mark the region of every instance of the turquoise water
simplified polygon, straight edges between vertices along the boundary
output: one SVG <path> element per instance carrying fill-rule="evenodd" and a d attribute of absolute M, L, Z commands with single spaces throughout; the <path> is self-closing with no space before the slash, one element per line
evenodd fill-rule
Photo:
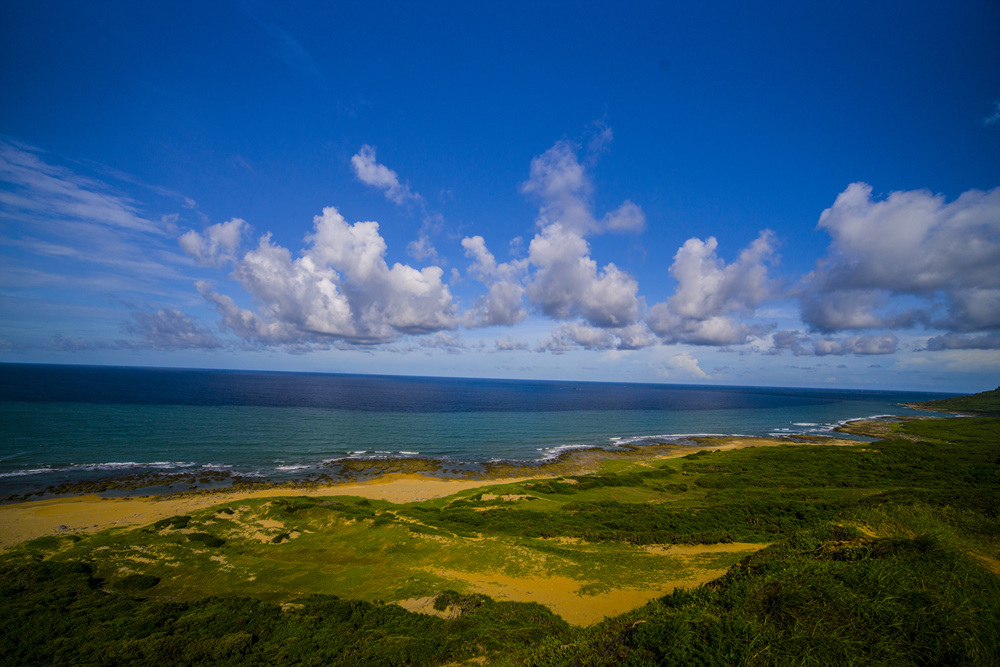
<path fill-rule="evenodd" d="M 942 394 L 755 388 L 509 381 L 87 367 L 0 365 L 0 496 L 42 488 L 50 484 L 141 472 L 169 472 L 213 469 L 271 479 L 305 478 L 344 458 L 423 457 L 459 464 L 497 460 L 538 461 L 569 447 L 609 447 L 656 438 L 701 434 L 824 434 L 845 420 L 891 414 L 920 414 L 898 404 L 946 396 Z"/>

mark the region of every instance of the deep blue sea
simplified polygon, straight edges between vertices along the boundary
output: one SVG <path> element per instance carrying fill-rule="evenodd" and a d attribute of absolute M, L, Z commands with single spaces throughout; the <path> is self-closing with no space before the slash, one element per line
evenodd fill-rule
<path fill-rule="evenodd" d="M 0 364 L 0 497 L 62 483 L 125 474 L 212 470 L 273 480 L 309 477 L 346 458 L 420 457 L 467 465 L 498 460 L 533 462 L 552 457 L 568 447 L 604 447 L 698 434 L 823 434 L 847 420 L 882 415 L 927 414 L 901 407 L 900 403 L 946 397 L 941 393 L 496 380 L 112 367 Z"/>

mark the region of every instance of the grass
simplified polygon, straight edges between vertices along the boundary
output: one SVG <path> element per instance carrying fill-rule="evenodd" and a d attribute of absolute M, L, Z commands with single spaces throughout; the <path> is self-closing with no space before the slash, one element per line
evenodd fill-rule
<path fill-rule="evenodd" d="M 990 415 L 995 416 L 1000 416 L 1000 386 L 996 389 L 976 394 L 914 404 L 915 407 L 932 411 Z"/>
<path fill-rule="evenodd" d="M 324 664 L 447 664 L 478 658 L 505 665 L 670 664 L 1000 664 L 1000 428 L 993 417 L 894 422 L 889 439 L 847 446 L 791 445 L 693 454 L 676 460 L 610 462 L 598 473 L 479 488 L 444 499 L 398 505 L 352 497 L 259 499 L 236 502 L 138 527 L 79 537 L 45 537 L 0 555 L 0 663 L 98 663 L 269 664 L 300 661 Z M 560 581 L 576 605 L 611 598 L 623 590 L 655 592 L 648 603 L 588 627 L 573 627 L 538 603 L 496 601 L 480 593 L 485 581 L 524 582 L 525 587 Z M 432 597 L 434 610 L 459 614 L 451 619 L 412 613 L 387 602 Z M 673 582 L 704 580 L 705 571 L 720 575 L 706 586 L 674 588 Z M 771 544 L 753 553 L 725 543 Z"/>

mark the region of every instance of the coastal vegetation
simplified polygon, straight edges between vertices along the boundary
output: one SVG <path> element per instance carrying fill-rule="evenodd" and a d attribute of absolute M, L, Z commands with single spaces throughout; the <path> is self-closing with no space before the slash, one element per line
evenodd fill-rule
<path fill-rule="evenodd" d="M 931 411 L 961 413 L 1000 416 L 1000 386 L 996 389 L 976 394 L 914 404 L 917 408 Z"/>
<path fill-rule="evenodd" d="M 594 472 L 487 485 L 444 498 L 404 504 L 349 496 L 243 498 L 143 525 L 80 535 L 53 535 L 27 542 L 0 555 L 0 662 L 7 664 L 420 664 L 583 665 L 626 664 L 1000 664 L 1000 427 L 995 416 L 879 421 L 877 442 L 790 443 L 722 451 L 715 439 L 683 457 L 607 460 Z"/>

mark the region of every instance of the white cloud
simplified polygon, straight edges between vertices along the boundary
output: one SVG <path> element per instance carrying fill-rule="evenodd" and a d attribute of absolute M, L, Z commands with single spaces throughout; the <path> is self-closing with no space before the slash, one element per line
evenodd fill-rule
<path fill-rule="evenodd" d="M 645 215 L 639 206 L 627 199 L 617 210 L 608 213 L 600 221 L 595 218 L 593 210 L 593 184 L 583 164 L 579 161 L 574 144 L 563 139 L 531 162 L 529 180 L 522 185 L 522 192 L 536 196 L 542 202 L 537 223 L 542 228 L 557 223 L 565 230 L 583 236 L 593 233 L 614 232 L 641 232 L 645 226 Z"/>
<path fill-rule="evenodd" d="M 202 234 L 194 230 L 190 230 L 181 236 L 178 240 L 180 246 L 184 252 L 201 263 L 217 266 L 235 261 L 244 235 L 249 232 L 250 226 L 243 219 L 234 218 L 226 222 L 208 226 Z"/>
<path fill-rule="evenodd" d="M 606 214 L 601 221 L 599 228 L 610 232 L 621 233 L 639 233 L 645 229 L 645 216 L 641 208 L 630 200 L 626 200 L 619 208 Z"/>
<path fill-rule="evenodd" d="M 499 351 L 527 351 L 530 347 L 529 343 L 526 341 L 514 339 L 510 337 L 495 340 L 495 349 Z"/>
<path fill-rule="evenodd" d="M 560 354 L 579 347 L 589 350 L 635 350 L 652 345 L 655 341 L 646 328 L 640 324 L 636 324 L 614 329 L 594 327 L 578 322 L 561 324 L 538 348 L 539 351 L 547 351 Z"/>
<path fill-rule="evenodd" d="M 468 324 L 480 326 L 501 325 L 512 325 L 521 321 L 528 315 L 522 305 L 525 292 L 522 282 L 528 264 L 523 260 L 498 264 L 495 258 L 486 247 L 485 240 L 480 236 L 463 238 L 462 245 L 466 256 L 474 261 L 469 270 L 470 274 L 489 288 L 487 294 L 479 298 L 473 310 L 466 319 Z"/>
<path fill-rule="evenodd" d="M 918 324 L 950 331 L 969 332 L 1000 327 L 1000 202 L 1000 187 L 988 192 L 969 190 L 948 204 L 943 197 L 923 190 L 892 193 L 880 202 L 872 198 L 872 187 L 864 183 L 852 183 L 820 217 L 819 226 L 833 237 L 827 254 L 804 280 L 799 294 L 804 321 L 817 331 L 832 332 L 841 330 L 908 327 Z M 888 307 L 900 294 L 915 297 L 919 307 L 903 312 L 890 312 Z"/>
<path fill-rule="evenodd" d="M 531 161 L 529 180 L 522 185 L 522 192 L 539 198 L 540 208 L 536 223 L 539 230 L 529 244 L 527 260 L 498 265 L 480 236 L 463 239 L 466 255 L 475 261 L 469 271 L 490 288 L 488 293 L 477 305 L 480 322 L 487 324 L 510 324 L 521 320 L 526 314 L 520 304 L 525 293 L 531 304 L 548 317 L 565 320 L 582 317 L 590 327 L 621 328 L 634 323 L 638 318 L 642 304 L 637 295 L 638 285 L 634 278 L 611 263 L 599 268 L 585 237 L 591 233 L 641 231 L 646 221 L 640 207 L 628 200 L 598 221 L 593 212 L 593 184 L 578 156 L 575 145 L 564 139 Z M 591 148 L 598 153 L 611 138 L 610 128 L 603 128 Z"/>
<path fill-rule="evenodd" d="M 214 334 L 208 330 L 195 324 L 188 316 L 176 309 L 168 308 L 154 312 L 136 311 L 131 312 L 131 320 L 125 323 L 124 329 L 128 332 L 139 336 L 141 342 L 139 345 L 161 350 L 167 350 L 187 348 L 210 349 L 219 347 L 220 343 Z"/>
<path fill-rule="evenodd" d="M 794 356 L 815 355 L 819 356 L 834 355 L 879 355 L 896 353 L 899 341 L 895 334 L 888 332 L 876 335 L 863 335 L 844 338 L 839 340 L 829 337 L 813 338 L 803 331 L 776 331 L 771 337 L 772 347 L 766 351 L 770 354 L 780 354 L 785 351 L 791 351 Z"/>
<path fill-rule="evenodd" d="M 442 332 L 436 332 L 433 336 L 423 337 L 418 340 L 418 345 L 425 348 L 432 349 L 439 349 L 444 350 L 450 354 L 458 354 L 466 349 L 466 345 L 460 337 L 452 333 Z"/>
<path fill-rule="evenodd" d="M 599 270 L 596 263 L 589 255 L 589 245 L 582 236 L 556 222 L 547 225 L 534 237 L 529 246 L 529 261 L 536 269 L 528 285 L 528 297 L 545 315 L 558 319 L 567 319 L 581 315 L 592 325 L 600 327 L 620 327 L 633 323 L 639 317 L 640 301 L 637 295 L 638 285 L 634 278 L 611 263 Z"/>
<path fill-rule="evenodd" d="M 605 328 L 626 326 L 636 321 L 642 304 L 637 295 L 638 285 L 634 279 L 611 262 L 600 269 L 590 255 L 590 248 L 585 238 L 587 234 L 611 231 L 640 231 L 644 223 L 644 215 L 638 206 L 628 200 L 599 221 L 593 213 L 593 186 L 584 166 L 578 159 L 574 145 L 564 139 L 531 161 L 529 180 L 522 185 L 522 192 L 536 196 L 542 204 L 536 222 L 539 230 L 530 243 L 528 260 L 534 271 L 527 283 L 529 301 L 546 315 L 560 320 L 582 316 L 589 325 Z M 599 134 L 598 149 L 610 140 L 610 129 Z"/>
<path fill-rule="evenodd" d="M 933 337 L 928 340 L 925 347 L 926 351 L 959 350 L 969 349 L 978 350 L 1000 350 L 1000 332 L 993 332 L 976 336 L 950 333 Z"/>
<path fill-rule="evenodd" d="M 164 236 L 160 225 L 143 217 L 133 201 L 126 197 L 111 192 L 106 184 L 44 161 L 38 156 L 40 152 L 23 145 L 0 141 L 0 181 L 10 184 L 11 188 L 0 190 L 0 205 L 8 211 L 60 220 L 76 221 Z"/>
<path fill-rule="evenodd" d="M 667 342 L 703 345 L 728 345 L 745 343 L 750 337 L 763 335 L 768 329 L 760 325 L 749 325 L 736 319 L 733 314 L 752 314 L 756 306 L 774 295 L 767 265 L 773 260 L 775 241 L 772 233 L 766 229 L 728 266 L 717 254 L 718 241 L 712 236 L 705 240 L 691 238 L 677 251 L 669 271 L 678 283 L 675 293 L 667 301 L 652 306 L 646 319 L 651 330 Z"/>
<path fill-rule="evenodd" d="M 266 321 L 254 311 L 240 308 L 230 296 L 216 292 L 211 284 L 204 281 L 199 281 L 194 284 L 201 295 L 209 302 L 213 304 L 222 318 L 221 326 L 248 342 L 262 344 L 294 344 L 305 337 L 294 325 L 280 321 Z"/>
<path fill-rule="evenodd" d="M 407 253 L 412 257 L 420 261 L 432 260 L 433 261 L 440 261 L 440 257 L 429 236 L 425 234 L 420 234 L 417 239 L 411 242 L 407 246 Z"/>
<path fill-rule="evenodd" d="M 863 335 L 844 339 L 839 341 L 828 338 L 822 338 L 814 341 L 814 351 L 817 356 L 834 355 L 876 355 L 891 354 L 897 351 L 898 339 L 893 333 L 887 332 L 879 335 Z"/>
<path fill-rule="evenodd" d="M 639 287 L 634 278 L 610 262 L 600 269 L 590 255 L 590 247 L 585 238 L 586 234 L 615 230 L 636 230 L 644 220 L 641 209 L 631 202 L 627 202 L 600 221 L 594 217 L 592 199 L 593 186 L 571 143 L 559 140 L 553 147 L 531 161 L 531 177 L 522 187 L 523 192 L 537 196 L 542 202 L 536 222 L 540 230 L 528 245 L 528 260 L 534 271 L 527 283 L 528 298 L 544 315 L 561 320 L 582 316 L 590 325 L 604 328 L 628 326 L 637 320 L 641 304 L 637 294 Z"/>
<path fill-rule="evenodd" d="M 222 315 L 225 326 L 241 337 L 257 342 L 286 344 L 293 343 L 328 344 L 335 340 L 355 344 L 372 344 L 392 341 L 405 334 L 425 334 L 451 328 L 455 325 L 454 305 L 449 289 L 442 281 L 443 270 L 435 266 L 418 269 L 398 263 L 389 268 L 384 258 L 386 246 L 375 222 L 348 224 L 335 208 L 329 207 L 314 219 L 314 232 L 306 237 L 307 246 L 295 260 L 289 250 L 272 243 L 269 234 L 261 237 L 258 247 L 237 263 L 233 275 L 254 299 L 259 312 L 240 309 L 234 301 L 202 285 L 198 288 Z"/>
<path fill-rule="evenodd" d="M 796 356 L 802 356 L 812 354 L 805 346 L 809 341 L 809 336 L 803 332 L 799 331 L 786 331 L 774 331 L 771 337 L 772 347 L 767 351 L 771 354 L 779 354 L 785 350 L 789 350 Z"/>
<path fill-rule="evenodd" d="M 366 144 L 351 159 L 351 163 L 357 178 L 365 184 L 382 190 L 387 199 L 399 205 L 403 205 L 411 201 L 421 201 L 421 196 L 410 191 L 408 184 L 400 183 L 397 173 L 376 161 L 376 148 Z"/>
<path fill-rule="evenodd" d="M 672 371 L 675 372 L 680 372 L 682 377 L 692 377 L 700 379 L 706 379 L 710 376 L 700 368 L 698 360 L 689 354 L 683 353 L 674 356 L 666 362 L 667 372 L 668 377 L 673 375 Z"/>

